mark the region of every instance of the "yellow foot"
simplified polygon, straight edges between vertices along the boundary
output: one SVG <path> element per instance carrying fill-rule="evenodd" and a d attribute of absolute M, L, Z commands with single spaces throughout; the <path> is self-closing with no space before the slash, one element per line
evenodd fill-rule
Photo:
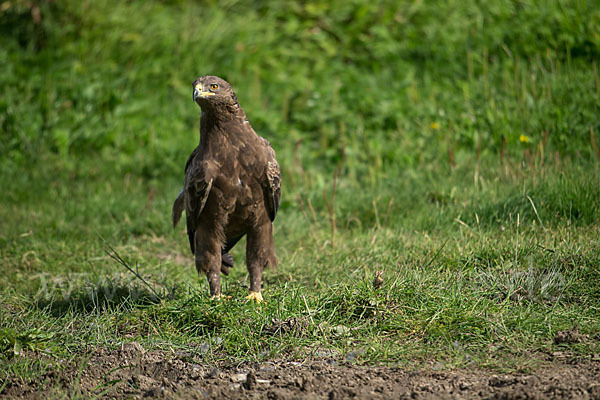
<path fill-rule="evenodd" d="M 245 298 L 249 300 L 254 300 L 258 303 L 264 302 L 261 292 L 250 291 L 249 295 Z"/>
<path fill-rule="evenodd" d="M 231 296 L 226 296 L 222 294 L 219 294 L 211 296 L 210 300 L 226 300 L 231 299 Z"/>

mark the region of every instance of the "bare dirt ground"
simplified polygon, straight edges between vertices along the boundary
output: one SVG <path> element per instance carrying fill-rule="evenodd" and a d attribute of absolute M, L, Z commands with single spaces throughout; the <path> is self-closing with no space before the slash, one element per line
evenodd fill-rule
<path fill-rule="evenodd" d="M 347 398 L 374 399 L 484 398 L 489 399 L 542 399 L 551 398 L 600 399 L 600 360 L 589 360 L 573 362 L 553 362 L 551 367 L 540 368 L 534 373 L 502 374 L 479 370 L 443 371 L 423 370 L 411 371 L 399 368 L 372 366 L 360 366 L 331 359 L 308 360 L 302 363 L 285 361 L 246 363 L 236 366 L 205 366 L 191 362 L 186 354 L 161 351 L 146 351 L 138 343 L 129 343 L 116 350 L 97 349 L 83 366 L 66 366 L 62 372 L 49 371 L 39 382 L 26 384 L 14 380 L 7 383 L 0 397 L 19 398 L 46 398 L 65 393 L 70 397 L 80 395 L 84 397 L 133 398 L 153 397 L 207 399 L 217 398 L 226 399 L 343 399 Z"/>

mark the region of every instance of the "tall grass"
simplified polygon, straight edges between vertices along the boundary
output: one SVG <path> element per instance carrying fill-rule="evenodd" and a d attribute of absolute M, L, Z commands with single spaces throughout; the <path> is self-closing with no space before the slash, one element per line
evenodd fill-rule
<path fill-rule="evenodd" d="M 58 157 L 57 163 L 70 171 L 90 167 L 83 160 L 96 157 L 107 160 L 105 168 L 152 177 L 173 176 L 197 139 L 198 110 L 189 100 L 190 82 L 198 75 L 214 73 L 231 80 L 256 130 L 274 143 L 287 175 L 303 171 L 310 185 L 317 183 L 339 166 L 354 179 L 376 179 L 395 166 L 406 167 L 440 162 L 447 154 L 458 159 L 477 153 L 521 157 L 525 149 L 534 155 L 542 145 L 545 157 L 595 158 L 590 131 L 600 132 L 597 60 L 600 46 L 596 33 L 600 11 L 593 3 L 577 1 L 491 2 L 408 3 L 384 2 L 375 7 L 363 2 L 315 2 L 304 4 L 254 3 L 234 1 L 225 3 L 159 2 L 64 1 L 41 3 L 41 22 L 35 23 L 25 2 L 12 4 L 0 13 L 3 28 L 0 118 L 3 134 L 4 163 L 24 165 L 43 153 Z"/>

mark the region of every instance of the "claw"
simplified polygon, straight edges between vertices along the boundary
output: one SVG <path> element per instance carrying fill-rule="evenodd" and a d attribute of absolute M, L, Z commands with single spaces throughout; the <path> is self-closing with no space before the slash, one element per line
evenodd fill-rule
<path fill-rule="evenodd" d="M 222 294 L 218 294 L 211 296 L 210 300 L 226 300 L 231 299 L 231 296 L 227 296 Z"/>
<path fill-rule="evenodd" d="M 261 292 L 250 291 L 249 295 L 245 297 L 247 298 L 246 299 L 255 301 L 258 303 L 264 302 Z"/>

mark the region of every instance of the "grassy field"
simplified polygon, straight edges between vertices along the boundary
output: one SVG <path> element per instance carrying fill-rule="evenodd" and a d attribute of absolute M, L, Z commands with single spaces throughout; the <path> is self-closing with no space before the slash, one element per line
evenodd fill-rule
<path fill-rule="evenodd" d="M 0 10 L 0 185 L 0 380 L 36 381 L 45 371 L 62 368 L 65 360 L 83 360 L 93 347 L 115 348 L 128 340 L 162 350 L 193 349 L 193 357 L 204 362 L 330 357 L 360 363 L 532 370 L 557 353 L 573 359 L 587 359 L 600 352 L 600 37 L 600 7 L 589 1 L 539 1 L 516 2 L 384 2 L 377 7 L 362 1 L 295 4 L 236 2 L 198 4 L 190 1 L 81 1 L 41 2 L 39 21 L 34 16 L 37 2 L 15 1 Z M 272 142 L 283 170 L 283 200 L 275 225 L 280 268 L 265 272 L 263 305 L 246 302 L 247 280 L 242 243 L 234 249 L 236 266 L 223 284 L 230 301 L 209 301 L 206 280 L 196 274 L 184 231 L 170 226 L 170 205 L 182 185 L 185 160 L 198 141 L 199 109 L 191 102 L 191 81 L 203 74 L 218 74 L 229 80 L 257 132 Z"/>

